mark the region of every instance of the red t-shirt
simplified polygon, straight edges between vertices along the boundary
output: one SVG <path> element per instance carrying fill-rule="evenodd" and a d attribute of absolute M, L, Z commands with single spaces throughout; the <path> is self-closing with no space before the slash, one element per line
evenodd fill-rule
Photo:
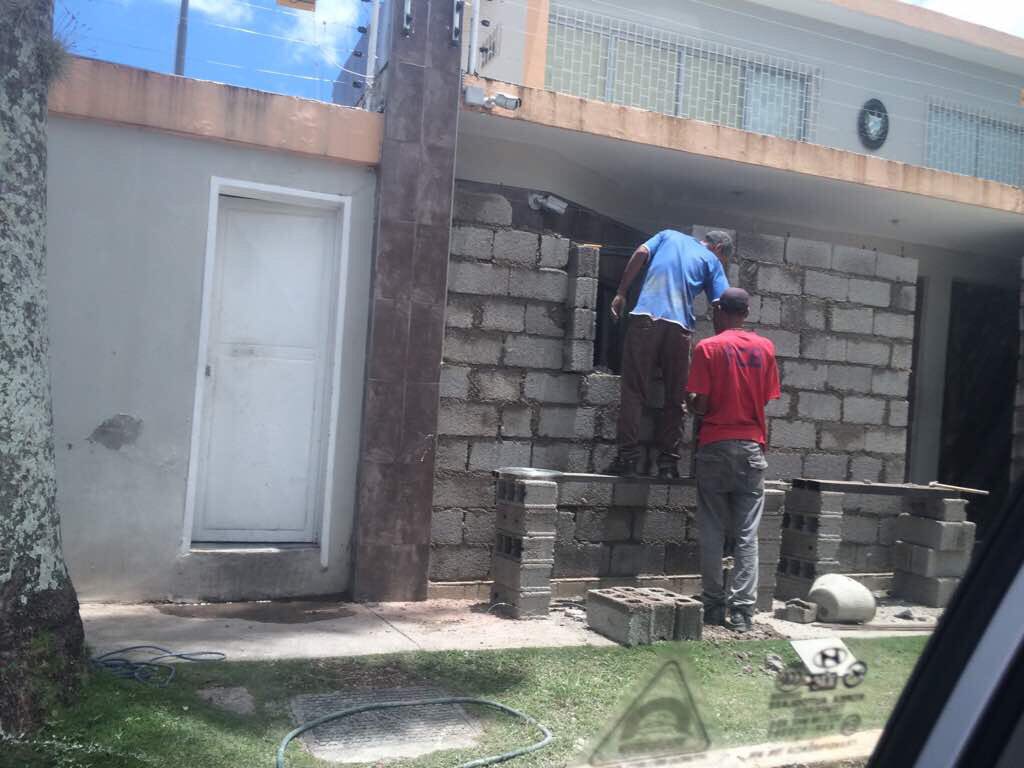
<path fill-rule="evenodd" d="M 698 443 L 704 445 L 725 440 L 748 440 L 764 445 L 767 439 L 765 407 L 769 401 L 780 397 L 780 383 L 773 342 L 747 330 L 733 329 L 700 341 L 694 349 L 687 386 L 687 392 L 708 396 L 708 408 L 703 418 Z"/>

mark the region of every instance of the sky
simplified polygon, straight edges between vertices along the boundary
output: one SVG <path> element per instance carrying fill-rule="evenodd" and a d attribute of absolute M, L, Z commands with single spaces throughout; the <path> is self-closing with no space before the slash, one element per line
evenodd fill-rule
<path fill-rule="evenodd" d="M 357 26 L 369 24 L 370 3 L 363 0 L 317 0 L 315 13 L 279 6 L 275 0 L 190 0 L 186 74 L 193 77 L 316 99 L 331 100 L 333 83 L 337 77 L 356 78 L 341 72 L 359 36 Z M 172 72 L 180 0 L 55 0 L 55 29 L 75 53 L 161 72 Z M 914 4 L 1024 37 L 1024 0 L 903 0 Z M 355 70 L 365 72 L 365 63 L 361 60 Z M 385 7 L 393 0 L 384 0 Z"/>
<path fill-rule="evenodd" d="M 1019 0 L 903 0 L 911 4 L 920 6 L 961 19 L 1022 37 L 1024 37 L 1024 4 Z"/>
<path fill-rule="evenodd" d="M 356 27 L 368 24 L 370 3 L 359 0 L 317 0 L 316 13 L 280 6 L 273 0 L 190 0 L 189 24 L 185 75 L 303 97 L 330 100 L 334 80 L 338 77 L 360 35 Z M 180 0 L 55 0 L 55 31 L 68 43 L 73 53 L 162 72 L 173 72 Z M 356 70 L 365 71 L 362 60 Z"/>

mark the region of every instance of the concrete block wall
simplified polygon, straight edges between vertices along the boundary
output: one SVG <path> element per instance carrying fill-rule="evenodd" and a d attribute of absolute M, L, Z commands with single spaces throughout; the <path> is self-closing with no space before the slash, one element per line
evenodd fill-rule
<path fill-rule="evenodd" d="M 755 296 L 750 319 L 755 329 L 775 342 L 782 380 L 783 397 L 770 406 L 769 473 L 778 478 L 804 477 L 904 482 L 908 404 L 916 299 L 917 259 L 829 243 L 740 232 L 737 237 L 740 284 Z"/>
<path fill-rule="evenodd" d="M 543 222 L 524 218 L 511 191 L 459 184 L 454 209 L 434 488 L 430 577 L 433 581 L 471 581 L 489 578 L 494 534 L 493 468 L 516 465 L 579 472 L 600 471 L 613 457 L 619 390 L 618 376 L 592 370 L 597 253 L 543 228 Z M 751 327 L 776 342 L 784 396 L 770 406 L 769 479 L 808 477 L 899 482 L 903 481 L 917 266 L 916 260 L 828 243 L 739 232 L 729 281 L 753 292 Z M 645 500 L 599 497 L 564 506 L 554 577 L 611 576 L 620 573 L 677 574 L 698 573 L 693 503 L 682 490 L 654 485 Z M 843 571 L 874 570 L 888 562 L 889 525 L 878 516 L 874 532 L 853 531 L 840 556 Z M 711 335 L 710 321 L 698 319 L 697 337 Z M 663 396 L 656 384 L 649 405 L 659 407 Z M 653 418 L 648 414 L 642 435 L 653 438 Z M 699 238 L 708 227 L 695 226 L 691 232 Z M 706 302 L 699 302 L 698 316 L 706 312 Z"/>

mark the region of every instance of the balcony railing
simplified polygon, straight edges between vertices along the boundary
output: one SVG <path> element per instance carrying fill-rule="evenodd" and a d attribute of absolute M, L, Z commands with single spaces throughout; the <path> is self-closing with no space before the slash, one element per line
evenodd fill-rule
<path fill-rule="evenodd" d="M 814 141 L 820 76 L 817 69 L 786 58 L 757 55 L 748 51 L 565 6 L 551 6 L 545 78 L 547 89 L 677 116 L 685 117 L 800 141 Z"/>

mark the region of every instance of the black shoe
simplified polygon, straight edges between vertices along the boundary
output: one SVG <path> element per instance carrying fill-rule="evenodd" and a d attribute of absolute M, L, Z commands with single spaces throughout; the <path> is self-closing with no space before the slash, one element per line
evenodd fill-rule
<path fill-rule="evenodd" d="M 637 459 L 628 459 L 617 456 L 609 466 L 604 470 L 604 474 L 626 477 L 637 477 Z"/>
<path fill-rule="evenodd" d="M 743 609 L 734 608 L 729 611 L 727 626 L 737 632 L 742 633 L 746 633 L 752 631 L 752 617 L 749 612 Z"/>
<path fill-rule="evenodd" d="M 703 621 L 705 625 L 712 626 L 727 626 L 725 612 L 725 607 L 720 605 L 714 606 L 705 605 L 703 615 Z"/>
<path fill-rule="evenodd" d="M 674 465 L 667 465 L 659 466 L 657 473 L 657 478 L 660 480 L 674 480 L 680 478 L 680 473 L 677 465 L 673 464 Z"/>

